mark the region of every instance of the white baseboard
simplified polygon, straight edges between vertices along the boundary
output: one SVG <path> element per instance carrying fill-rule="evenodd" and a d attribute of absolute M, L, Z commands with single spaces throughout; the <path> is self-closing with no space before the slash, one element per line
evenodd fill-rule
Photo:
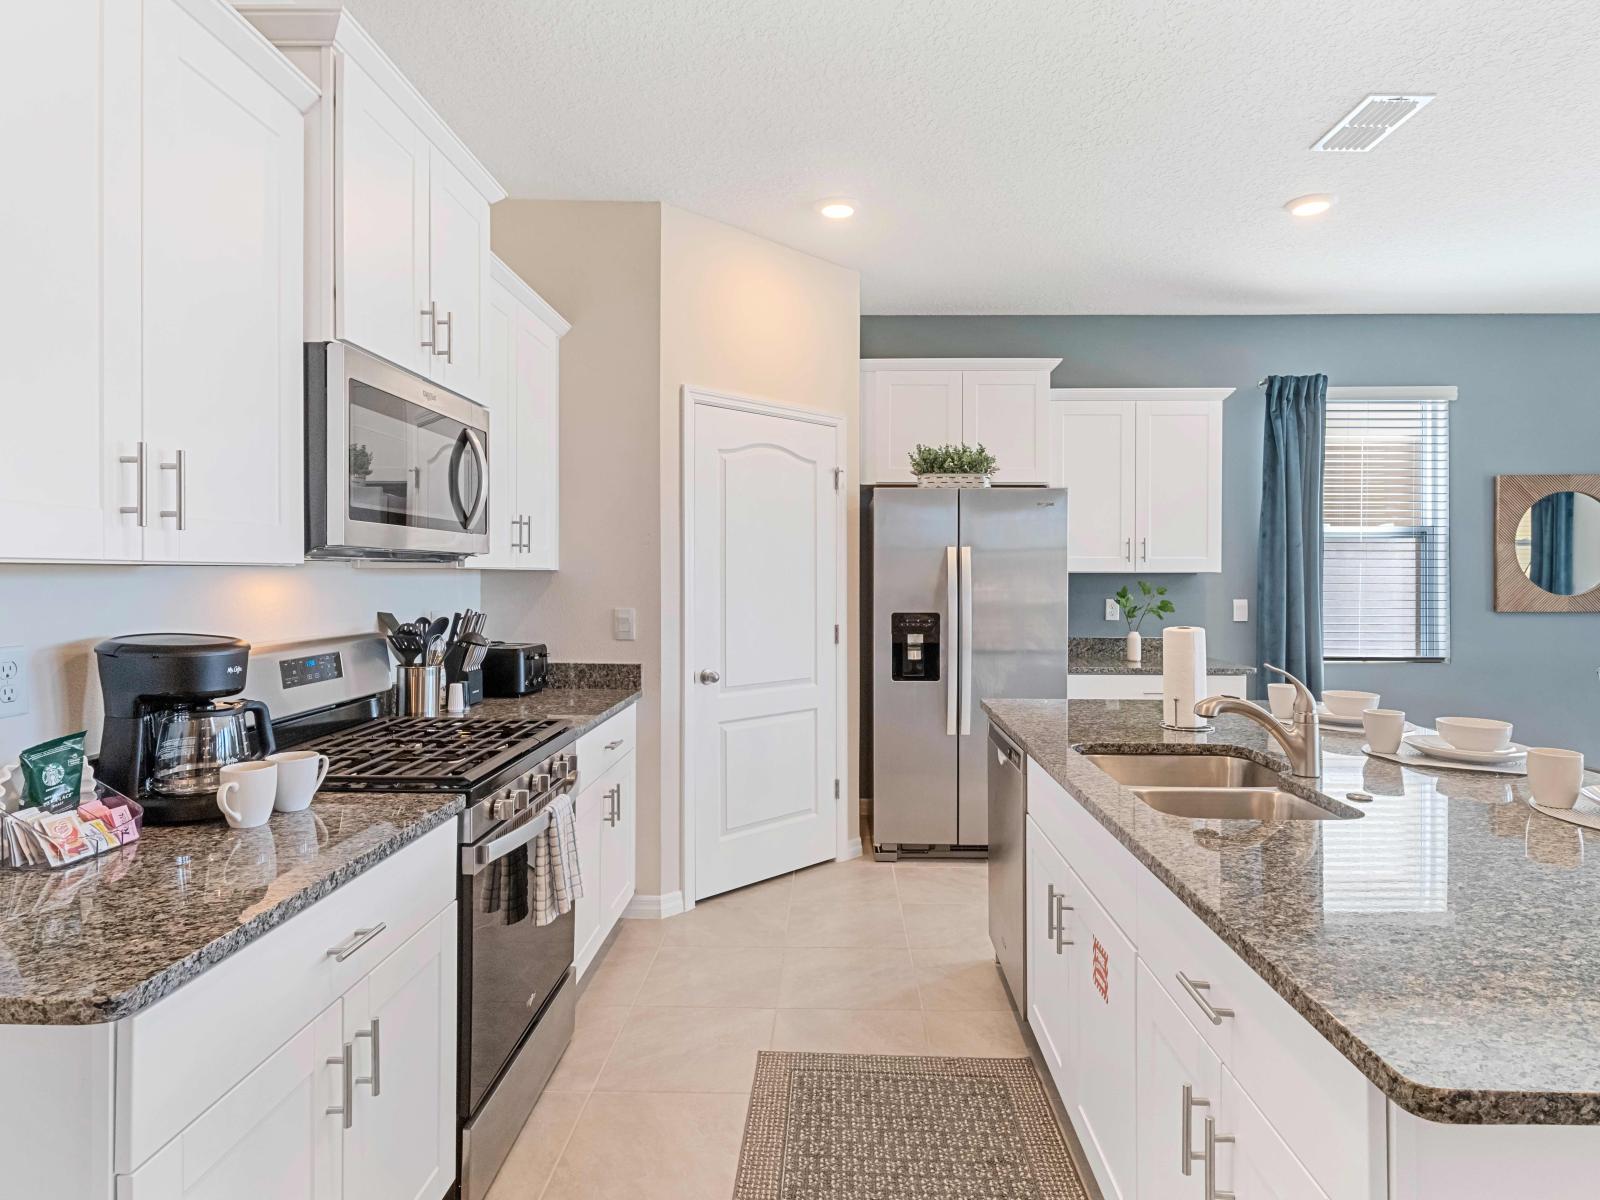
<path fill-rule="evenodd" d="M 622 914 L 623 919 L 662 919 L 680 914 L 684 911 L 684 898 L 680 890 L 662 894 L 646 894 L 636 893 L 625 908 Z"/>
<path fill-rule="evenodd" d="M 861 838 L 855 838 L 848 843 L 845 852 L 835 861 L 846 861 L 860 857 L 863 853 L 863 844 Z"/>

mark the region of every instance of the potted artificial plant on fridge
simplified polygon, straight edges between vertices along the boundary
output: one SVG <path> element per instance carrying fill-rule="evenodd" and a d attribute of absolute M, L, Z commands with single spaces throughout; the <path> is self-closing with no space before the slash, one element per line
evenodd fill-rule
<path fill-rule="evenodd" d="M 989 487 L 997 465 L 995 457 L 980 443 L 975 447 L 951 444 L 931 447 L 919 443 L 909 455 L 910 467 L 919 487 L 956 488 Z"/>
<path fill-rule="evenodd" d="M 1141 579 L 1136 584 L 1140 594 L 1134 596 L 1126 584 L 1115 594 L 1114 599 L 1128 627 L 1125 646 L 1125 659 L 1132 663 L 1140 663 L 1142 654 L 1140 626 L 1146 617 L 1154 616 L 1159 622 L 1175 612 L 1175 606 L 1166 596 L 1166 586 L 1153 586 Z"/>

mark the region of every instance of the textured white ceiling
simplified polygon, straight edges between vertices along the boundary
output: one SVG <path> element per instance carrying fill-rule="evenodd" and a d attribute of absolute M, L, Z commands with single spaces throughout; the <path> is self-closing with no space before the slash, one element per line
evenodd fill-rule
<path fill-rule="evenodd" d="M 1163 313 L 1600 311 L 1600 3 L 1595 0 L 1092 0 L 346 0 L 348 5 L 515 197 L 664 200 L 861 270 L 864 311 L 875 313 Z M 1440 98 L 1371 154 L 1316 154 L 1307 147 L 1366 93 L 1387 90 L 1438 94 Z M 1335 210 L 1315 222 L 1288 218 L 1282 202 L 1306 192 L 1336 192 Z M 811 206 L 831 194 L 855 198 L 859 216 L 846 224 L 823 221 Z"/>

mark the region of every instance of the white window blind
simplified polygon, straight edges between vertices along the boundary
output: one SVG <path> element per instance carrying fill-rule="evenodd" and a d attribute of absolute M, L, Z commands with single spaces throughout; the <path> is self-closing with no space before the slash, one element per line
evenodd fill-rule
<path fill-rule="evenodd" d="M 1325 659 L 1440 661 L 1449 655 L 1449 404 L 1454 388 L 1328 388 L 1324 483 L 1323 614 Z"/>

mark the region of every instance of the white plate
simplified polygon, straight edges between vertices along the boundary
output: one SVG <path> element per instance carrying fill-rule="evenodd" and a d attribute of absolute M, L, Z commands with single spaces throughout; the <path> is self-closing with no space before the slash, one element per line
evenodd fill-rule
<path fill-rule="evenodd" d="M 1472 763 L 1502 763 L 1525 758 L 1527 746 L 1513 742 L 1503 749 L 1494 751 L 1483 751 L 1462 749 L 1453 746 L 1436 733 L 1423 731 L 1406 734 L 1404 741 L 1432 757 Z"/>
<path fill-rule="evenodd" d="M 1335 714 L 1325 706 L 1319 703 L 1317 710 L 1317 714 L 1322 724 L 1334 727 L 1348 729 L 1360 729 L 1364 726 L 1362 716 L 1348 717 Z"/>

